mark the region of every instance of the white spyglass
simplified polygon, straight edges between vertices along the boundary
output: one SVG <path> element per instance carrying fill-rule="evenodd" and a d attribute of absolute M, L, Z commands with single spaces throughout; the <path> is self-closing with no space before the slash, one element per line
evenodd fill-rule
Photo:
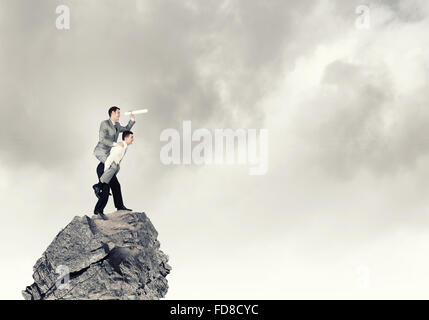
<path fill-rule="evenodd" d="M 138 110 L 132 111 L 133 114 L 141 114 L 146 113 L 149 111 L 146 109 L 142 109 Z M 128 115 L 132 112 L 126 112 L 123 114 Z"/>

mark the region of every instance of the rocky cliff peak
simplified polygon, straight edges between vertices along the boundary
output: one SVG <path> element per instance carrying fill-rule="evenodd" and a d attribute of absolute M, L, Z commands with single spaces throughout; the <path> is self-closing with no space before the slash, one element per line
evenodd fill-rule
<path fill-rule="evenodd" d="M 33 275 L 34 283 L 21 292 L 25 299 L 46 299 L 50 300 L 65 299 L 136 299 L 140 300 L 157 299 L 164 297 L 168 289 L 168 285 L 166 277 L 170 272 L 171 268 L 168 264 L 168 257 L 160 249 L 160 244 L 157 239 L 158 233 L 144 212 L 118 211 L 108 215 L 109 220 L 103 220 L 96 216 L 77 216 L 62 230 L 58 234 L 33 267 Z"/>

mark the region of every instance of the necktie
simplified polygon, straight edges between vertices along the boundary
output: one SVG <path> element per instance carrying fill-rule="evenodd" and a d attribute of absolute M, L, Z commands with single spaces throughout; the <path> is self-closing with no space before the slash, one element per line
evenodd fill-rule
<path fill-rule="evenodd" d="M 117 128 L 116 123 L 114 126 L 116 133 L 118 129 Z"/>

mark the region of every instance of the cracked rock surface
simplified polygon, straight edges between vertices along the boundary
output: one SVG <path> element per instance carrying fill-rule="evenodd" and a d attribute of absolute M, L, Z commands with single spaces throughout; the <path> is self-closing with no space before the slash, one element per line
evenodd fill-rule
<path fill-rule="evenodd" d="M 110 220 L 102 220 L 97 215 L 91 218 L 86 215 L 82 217 L 76 216 L 55 238 L 33 267 L 33 275 L 34 283 L 21 292 L 25 299 L 44 300 L 73 299 L 128 299 L 139 300 L 160 299 L 167 293 L 168 285 L 166 277 L 172 269 L 168 264 L 168 257 L 160 249 L 160 244 L 157 239 L 158 233 L 144 212 L 118 211 L 107 215 Z"/>

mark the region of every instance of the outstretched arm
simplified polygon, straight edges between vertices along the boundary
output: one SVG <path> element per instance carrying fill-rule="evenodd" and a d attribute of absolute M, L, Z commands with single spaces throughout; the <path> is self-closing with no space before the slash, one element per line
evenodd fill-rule
<path fill-rule="evenodd" d="M 131 113 L 130 118 L 131 116 L 131 118 L 128 123 L 127 126 L 124 127 L 119 124 L 119 132 L 123 132 L 124 131 L 129 130 L 134 126 L 135 122 L 135 115 Z"/>
<path fill-rule="evenodd" d="M 135 122 L 135 120 L 131 119 L 130 120 L 126 126 L 125 127 L 119 124 L 119 132 L 123 132 L 124 131 L 129 130 L 134 126 Z"/>

